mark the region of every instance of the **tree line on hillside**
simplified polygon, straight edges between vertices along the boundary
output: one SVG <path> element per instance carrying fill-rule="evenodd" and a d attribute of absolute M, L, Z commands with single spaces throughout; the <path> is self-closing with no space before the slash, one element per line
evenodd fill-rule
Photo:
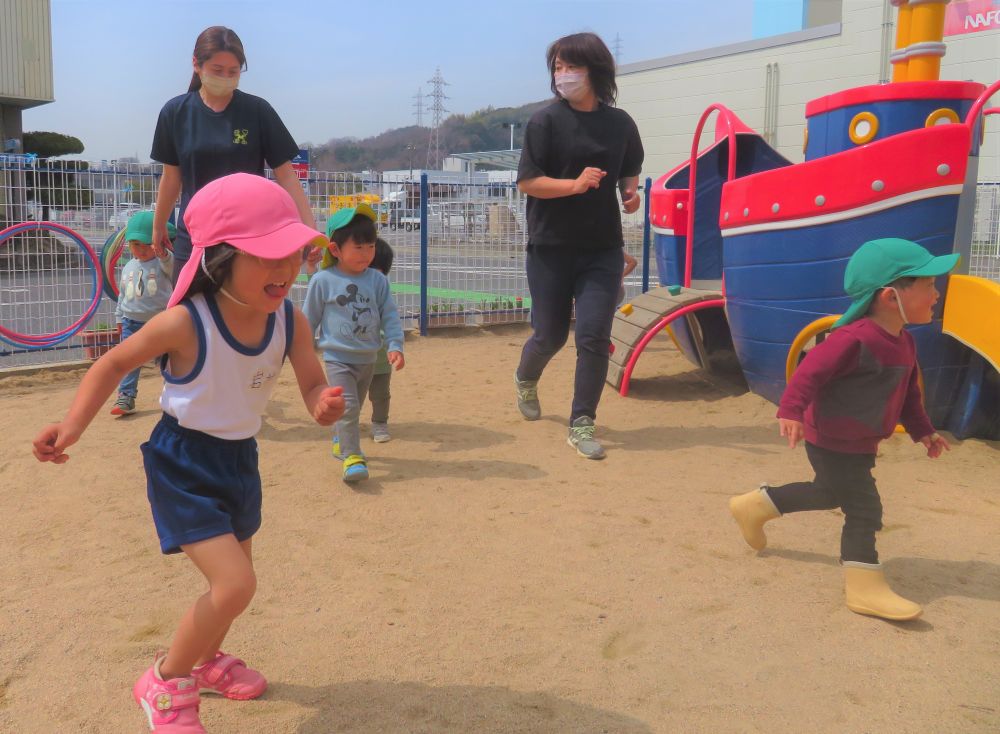
<path fill-rule="evenodd" d="M 324 144 L 310 146 L 310 164 L 315 170 L 332 171 L 390 170 L 421 169 L 427 167 L 428 145 L 432 129 L 426 127 L 408 126 L 387 131 L 375 136 L 363 139 L 333 139 Z M 439 132 L 440 149 L 442 157 L 453 153 L 504 150 L 510 148 L 510 131 L 503 123 L 517 123 L 514 133 L 514 147 L 519 148 L 523 139 L 524 125 L 533 113 L 549 102 L 543 101 L 517 107 L 497 108 L 490 107 L 465 115 L 452 115 L 442 122 Z"/>

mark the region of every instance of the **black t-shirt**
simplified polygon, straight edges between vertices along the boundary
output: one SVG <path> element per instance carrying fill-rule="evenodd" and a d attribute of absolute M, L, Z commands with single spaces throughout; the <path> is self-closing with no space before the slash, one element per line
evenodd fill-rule
<path fill-rule="evenodd" d="M 539 246 L 566 246 L 587 249 L 622 247 L 623 242 L 617 184 L 620 179 L 640 175 L 644 154 L 637 127 L 631 117 L 622 110 L 602 104 L 592 112 L 575 111 L 566 101 L 558 100 L 535 113 L 527 124 L 517 177 L 518 182 L 542 176 L 560 179 L 575 179 L 587 167 L 597 167 L 607 172 L 599 187 L 578 195 L 548 199 L 527 198 L 528 245 Z"/>
<path fill-rule="evenodd" d="M 183 224 L 183 214 L 191 197 L 208 182 L 232 173 L 243 172 L 264 176 L 265 162 L 273 169 L 292 159 L 298 153 L 298 146 L 270 104 L 261 98 L 236 90 L 228 106 L 222 112 L 215 112 L 205 105 L 197 90 L 170 99 L 161 110 L 156 127 L 150 156 L 155 161 L 179 167 L 181 176 L 181 220 L 178 224 L 178 240 L 175 244 L 175 254 L 183 259 L 190 253 L 190 242 Z"/>

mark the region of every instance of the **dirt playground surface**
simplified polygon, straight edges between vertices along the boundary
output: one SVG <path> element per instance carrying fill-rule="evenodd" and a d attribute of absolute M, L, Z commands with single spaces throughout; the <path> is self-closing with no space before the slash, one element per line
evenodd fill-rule
<path fill-rule="evenodd" d="M 997 732 L 1000 720 L 1000 444 L 969 439 L 935 462 L 903 436 L 884 443 L 876 472 L 886 514 L 879 547 L 891 585 L 926 608 L 917 622 L 895 624 L 855 615 L 845 608 L 838 557 L 841 517 L 835 510 L 785 517 L 768 524 L 769 548 L 758 555 L 745 545 L 727 511 L 726 498 L 757 486 L 808 478 L 804 450 L 789 451 L 778 438 L 773 405 L 691 370 L 666 339 L 657 339 L 640 361 L 630 398 L 605 390 L 597 433 L 609 451 L 605 462 L 584 461 L 565 442 L 574 358 L 572 343 L 553 360 L 541 384 L 542 421 L 524 422 L 514 407 L 511 378 L 526 331 L 523 327 L 455 331 L 407 340 L 407 367 L 392 378 L 391 443 L 375 444 L 364 433 L 373 479 L 354 490 L 344 485 L 329 450 L 329 432 L 308 420 L 289 367 L 283 374 L 259 436 L 265 521 L 253 544 L 260 588 L 249 609 L 234 625 L 225 648 L 265 673 L 271 688 L 256 702 L 203 698 L 201 719 L 210 732 L 386 733 L 909 732 Z M 63 466 L 41 465 L 30 456 L 30 440 L 44 424 L 65 414 L 81 371 L 0 377 L 0 732 L 146 732 L 129 690 L 205 584 L 186 557 L 160 555 L 146 499 L 139 446 L 158 419 L 159 377 L 150 369 L 143 372 L 137 414 L 119 421 L 102 412 Z"/>

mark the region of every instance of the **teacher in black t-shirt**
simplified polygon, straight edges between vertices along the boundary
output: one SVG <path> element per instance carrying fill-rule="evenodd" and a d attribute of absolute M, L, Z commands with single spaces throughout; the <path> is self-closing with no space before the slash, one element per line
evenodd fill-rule
<path fill-rule="evenodd" d="M 293 197 L 303 223 L 315 228 L 314 218 L 291 161 L 299 147 L 267 100 L 237 90 L 241 72 L 247 68 L 243 44 L 234 31 L 221 25 L 206 28 L 198 37 L 193 52 L 193 73 L 188 92 L 169 100 L 160 111 L 153 139 L 151 158 L 163 164 L 154 217 L 154 245 L 159 249 L 167 244 L 167 223 L 179 193 L 181 197 L 180 219 L 174 244 L 174 280 L 181 271 L 191 252 L 191 241 L 183 222 L 183 215 L 192 196 L 207 183 L 228 174 L 243 172 L 264 176 L 265 163 L 273 169 L 275 180 Z"/>
<path fill-rule="evenodd" d="M 606 452 L 594 436 L 594 423 L 608 368 L 611 327 L 624 267 L 623 240 L 617 192 L 627 214 L 639 209 L 638 179 L 644 154 L 636 125 L 627 113 L 612 106 L 616 99 L 615 63 L 603 40 L 590 32 L 561 37 L 548 48 L 547 59 L 555 101 L 534 114 L 527 124 L 517 176 L 519 190 L 527 195 L 527 276 L 532 302 L 532 335 L 525 344 L 515 376 L 518 407 L 526 420 L 537 420 L 541 414 L 536 387 L 546 365 L 567 341 L 574 301 L 576 314 L 575 339 L 577 354 L 568 443 L 587 459 L 603 459 Z"/>

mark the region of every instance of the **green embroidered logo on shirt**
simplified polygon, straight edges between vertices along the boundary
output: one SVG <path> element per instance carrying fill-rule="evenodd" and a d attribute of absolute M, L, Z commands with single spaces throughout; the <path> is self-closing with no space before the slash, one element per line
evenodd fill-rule
<path fill-rule="evenodd" d="M 248 136 L 249 132 L 248 129 L 233 129 L 233 143 L 247 145 L 248 143 Z"/>

